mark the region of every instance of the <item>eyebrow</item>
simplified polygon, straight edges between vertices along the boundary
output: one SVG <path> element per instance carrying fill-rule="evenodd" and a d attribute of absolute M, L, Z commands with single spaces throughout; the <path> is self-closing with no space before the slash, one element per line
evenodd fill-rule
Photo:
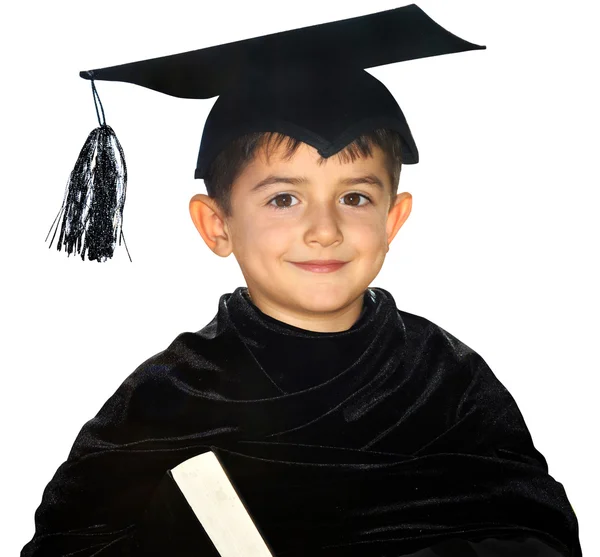
<path fill-rule="evenodd" d="M 264 179 L 257 183 L 251 190 L 251 192 L 259 191 L 270 185 L 277 183 L 286 183 L 294 185 L 302 185 L 308 183 L 309 179 L 305 177 L 269 175 Z M 381 180 L 375 174 L 369 174 L 364 176 L 354 177 L 350 177 L 342 179 L 338 183 L 343 185 L 372 184 L 383 190 L 384 186 Z"/>

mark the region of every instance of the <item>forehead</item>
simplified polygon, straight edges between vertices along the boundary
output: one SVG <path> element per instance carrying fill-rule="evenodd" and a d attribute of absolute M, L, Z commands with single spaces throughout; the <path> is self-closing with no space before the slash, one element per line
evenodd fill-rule
<path fill-rule="evenodd" d="M 385 180 L 387 172 L 386 157 L 382 149 L 375 145 L 370 145 L 371 155 L 361 153 L 359 149 L 355 148 L 349 153 L 348 147 L 327 158 L 322 157 L 314 147 L 301 142 L 290 155 L 288 144 L 284 141 L 278 144 L 266 143 L 258 147 L 253 158 L 240 174 L 239 179 L 243 181 L 260 179 L 266 174 L 289 172 L 307 177 L 316 176 L 321 178 L 345 176 L 350 178 L 354 175 L 367 172 L 378 174 L 381 180 Z"/>

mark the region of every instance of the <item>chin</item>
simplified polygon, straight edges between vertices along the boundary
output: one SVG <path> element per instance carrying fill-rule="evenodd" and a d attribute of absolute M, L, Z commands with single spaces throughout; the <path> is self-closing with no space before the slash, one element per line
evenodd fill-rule
<path fill-rule="evenodd" d="M 289 298 L 295 299 L 299 305 L 310 311 L 327 312 L 336 311 L 351 303 L 361 292 L 355 293 L 348 285 L 326 284 L 309 284 L 296 288 Z"/>

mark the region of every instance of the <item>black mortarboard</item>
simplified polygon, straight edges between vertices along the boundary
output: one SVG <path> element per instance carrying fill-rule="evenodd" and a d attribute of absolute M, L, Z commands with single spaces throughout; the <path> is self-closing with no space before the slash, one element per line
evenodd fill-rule
<path fill-rule="evenodd" d="M 388 89 L 364 69 L 392 63 L 438 55 L 485 48 L 465 41 L 445 30 L 425 14 L 417 5 L 410 5 L 369 15 L 287 31 L 183 53 L 94 70 L 80 72 L 80 76 L 91 81 L 100 126 L 90 134 L 70 178 L 64 202 L 55 223 L 63 216 L 57 248 L 64 245 L 69 254 L 74 252 L 101 261 L 111 257 L 117 240 L 121 240 L 122 213 L 125 196 L 126 169 L 122 150 L 112 129 L 105 123 L 94 80 L 129 82 L 181 98 L 209 98 L 219 96 L 208 116 L 202 136 L 195 177 L 203 179 L 211 162 L 230 141 L 249 132 L 277 131 L 313 146 L 325 158 L 337 153 L 363 133 L 379 128 L 387 128 L 399 132 L 403 144 L 402 157 L 405 164 L 418 163 L 418 151 L 402 111 Z"/>

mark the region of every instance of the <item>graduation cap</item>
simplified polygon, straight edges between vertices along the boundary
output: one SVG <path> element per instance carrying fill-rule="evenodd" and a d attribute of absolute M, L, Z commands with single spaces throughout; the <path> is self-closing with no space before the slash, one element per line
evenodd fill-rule
<path fill-rule="evenodd" d="M 364 69 L 408 60 L 484 48 L 461 39 L 438 25 L 415 4 L 411 5 L 362 16 L 287 31 L 183 53 L 98 69 L 80 72 L 81 77 L 90 80 L 99 124 L 89 135 L 69 179 L 62 206 L 48 234 L 54 229 L 51 245 L 59 229 L 57 248 L 100 262 L 112 257 L 117 241 L 121 244 L 123 210 L 126 191 L 127 171 L 122 149 L 111 127 L 106 124 L 103 109 L 95 85 L 96 80 L 130 82 L 176 97 L 205 99 L 218 96 L 204 126 L 194 178 L 203 178 L 213 160 L 230 141 L 250 132 L 280 132 L 312 146 L 325 158 L 340 151 L 362 134 L 380 128 L 395 130 L 401 136 L 403 164 L 418 163 L 418 150 L 403 113 L 389 90 Z"/>

